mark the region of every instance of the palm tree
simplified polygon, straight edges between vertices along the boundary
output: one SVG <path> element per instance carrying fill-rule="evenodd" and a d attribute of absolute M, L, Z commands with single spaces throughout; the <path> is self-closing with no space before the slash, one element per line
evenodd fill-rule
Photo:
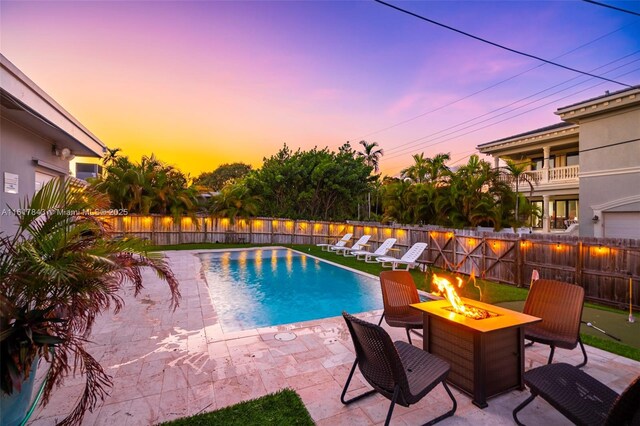
<path fill-rule="evenodd" d="M 450 153 L 440 153 L 432 158 L 428 158 L 427 161 L 429 178 L 435 183 L 439 183 L 446 175 L 450 173 L 450 169 L 444 164 L 450 160 Z"/>
<path fill-rule="evenodd" d="M 363 147 L 363 151 L 357 153 L 358 156 L 364 158 L 365 163 L 372 168 L 375 173 L 379 173 L 379 163 L 380 157 L 384 155 L 384 151 L 380 148 L 376 149 L 379 145 L 378 142 L 369 143 L 364 140 L 359 142 Z"/>
<path fill-rule="evenodd" d="M 366 165 L 373 168 L 374 173 L 379 173 L 379 163 L 380 157 L 385 154 L 382 148 L 375 149 L 379 146 L 378 142 L 369 143 L 364 140 L 358 142 L 363 146 L 364 150 L 361 152 L 357 152 L 358 156 L 364 159 Z M 368 209 L 368 219 L 371 219 L 371 191 L 369 191 L 367 195 Z"/>
<path fill-rule="evenodd" d="M 18 229 L 13 236 L 0 236 L 0 324 L 2 328 L 0 343 L 0 375 L 2 391 L 9 394 L 18 390 L 22 381 L 35 372 L 30 369 L 36 359 L 45 358 L 50 361 L 48 379 L 44 387 L 43 404 L 47 404 L 55 388 L 60 387 L 69 374 L 77 374 L 85 379 L 84 391 L 69 415 L 58 423 L 62 425 L 80 424 L 86 410 L 92 410 L 105 395 L 112 382 L 111 378 L 98 362 L 85 347 L 96 318 L 111 307 L 117 312 L 124 304 L 117 292 L 125 285 L 132 285 L 137 296 L 142 289 L 142 269 L 150 268 L 169 285 L 172 306 L 176 308 L 180 295 L 177 281 L 162 257 L 146 253 L 143 241 L 132 238 L 115 240 L 109 238 L 105 222 L 88 212 L 109 207 L 105 196 L 89 188 L 72 186 L 60 180 L 51 180 L 30 201 L 19 209 L 25 213 L 18 216 Z"/>
<path fill-rule="evenodd" d="M 515 183 L 516 200 L 515 201 L 515 221 L 517 226 L 519 223 L 519 182 L 527 183 L 530 187 L 530 195 L 533 193 L 534 189 L 533 185 L 534 181 L 530 174 L 525 173 L 527 168 L 530 164 L 529 162 L 517 163 L 510 159 L 506 159 L 506 164 L 505 170 Z"/>
<path fill-rule="evenodd" d="M 414 183 L 421 183 L 427 180 L 427 178 L 429 175 L 429 167 L 430 169 L 429 161 L 430 159 L 424 157 L 424 152 L 419 154 L 414 154 L 412 157 L 414 161 L 413 165 L 401 171 L 402 178 L 406 178 L 410 179 Z"/>
<path fill-rule="evenodd" d="M 249 188 L 242 182 L 225 186 L 220 193 L 212 198 L 211 203 L 210 212 L 215 216 L 229 218 L 231 223 L 235 222 L 236 217 L 246 218 L 257 215 L 259 208 L 260 197 L 251 194 Z"/>

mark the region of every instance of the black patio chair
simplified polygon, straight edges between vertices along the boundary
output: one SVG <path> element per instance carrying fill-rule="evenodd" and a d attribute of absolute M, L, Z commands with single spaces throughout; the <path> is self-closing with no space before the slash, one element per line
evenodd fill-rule
<path fill-rule="evenodd" d="M 513 410 L 513 418 L 518 425 L 523 426 L 516 414 L 538 396 L 546 401 L 572 422 L 577 425 L 594 426 L 608 425 L 613 426 L 640 426 L 640 375 L 619 395 L 614 391 L 577 367 L 565 363 L 549 364 L 530 370 L 524 374 L 524 381 L 531 391 L 531 396 Z"/>
<path fill-rule="evenodd" d="M 383 299 L 384 312 L 378 324 L 384 319 L 389 326 L 405 328 L 409 343 L 412 343 L 410 333 L 412 330 L 421 337 L 422 335 L 414 330 L 423 328 L 423 313 L 410 307 L 409 304 L 420 303 L 419 295 L 411 273 L 407 271 L 385 271 L 380 273 L 380 280 Z"/>
<path fill-rule="evenodd" d="M 525 327 L 525 339 L 544 344 L 550 345 L 550 352 L 548 360 L 549 365 L 553 359 L 555 348 L 573 349 L 579 344 L 583 354 L 583 362 L 578 367 L 586 365 L 588 359 L 587 354 L 579 334 L 584 301 L 584 289 L 580 286 L 560 281 L 540 279 L 532 284 L 523 309 L 523 313 L 541 318 L 542 321 Z"/>
<path fill-rule="evenodd" d="M 392 401 L 387 414 L 385 425 L 389 424 L 396 403 L 406 407 L 419 401 L 441 382 L 453 403 L 453 408 L 444 414 L 424 424 L 430 425 L 454 414 L 458 405 L 445 381 L 451 366 L 445 361 L 410 344 L 402 341 L 393 342 L 387 332 L 380 326 L 355 318 L 347 313 L 343 312 L 356 352 L 356 359 L 352 367 L 341 395 L 341 403 L 349 404 L 371 394 L 378 392 Z M 351 380 L 357 365 L 366 380 L 374 389 L 349 399 L 344 400 Z"/>

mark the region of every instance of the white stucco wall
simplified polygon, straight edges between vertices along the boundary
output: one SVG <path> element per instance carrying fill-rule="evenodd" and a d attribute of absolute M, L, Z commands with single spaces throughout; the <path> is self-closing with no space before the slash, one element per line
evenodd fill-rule
<path fill-rule="evenodd" d="M 616 200 L 632 199 L 640 194 L 640 139 L 640 104 L 635 107 L 580 120 L 580 218 L 592 218 L 597 212 L 593 206 L 611 205 L 611 207 L 605 207 L 605 211 L 638 211 L 638 204 L 633 202 L 622 206 L 616 205 Z M 598 226 L 590 221 L 581 221 L 580 236 L 600 236 Z"/>
<path fill-rule="evenodd" d="M 53 155 L 51 142 L 7 120 L 3 117 L 0 122 L 0 180 L 3 184 L 0 188 L 0 232 L 11 233 L 15 231 L 16 217 L 8 212 L 9 207 L 17 208 L 20 202 L 33 195 L 35 191 L 35 177 L 36 171 L 50 175 L 62 176 L 61 172 L 38 166 L 33 162 L 34 158 L 47 163 L 61 170 L 69 170 L 69 162 Z M 5 193 L 5 171 L 19 176 L 18 194 Z"/>

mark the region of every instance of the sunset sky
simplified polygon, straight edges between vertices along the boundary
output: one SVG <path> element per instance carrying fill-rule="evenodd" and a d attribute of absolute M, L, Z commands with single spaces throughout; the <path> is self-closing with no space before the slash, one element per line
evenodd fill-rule
<path fill-rule="evenodd" d="M 381 161 L 383 173 L 393 175 L 411 163 L 411 154 L 450 152 L 453 159 L 464 162 L 478 144 L 559 122 L 553 111 L 562 106 L 624 88 L 507 52 L 399 12 L 373 1 L 265 1 L 259 2 L 161 1 L 1 1 L 0 6 L 0 48 L 3 54 L 110 147 L 119 147 L 134 160 L 151 153 L 195 176 L 226 162 L 242 161 L 260 167 L 263 157 L 272 155 L 285 143 L 294 149 L 309 149 L 315 146 L 336 149 L 346 141 L 377 141 L 386 152 Z M 500 44 L 631 85 L 640 84 L 640 17 L 580 1 L 482 1 L 400 2 L 395 5 Z M 638 1 L 606 3 L 640 12 Z"/>

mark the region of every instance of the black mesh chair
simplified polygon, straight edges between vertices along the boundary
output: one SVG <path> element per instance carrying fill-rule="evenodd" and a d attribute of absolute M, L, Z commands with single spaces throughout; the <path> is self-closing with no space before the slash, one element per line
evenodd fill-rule
<path fill-rule="evenodd" d="M 381 293 L 382 291 L 384 311 L 378 324 L 384 319 L 389 326 L 405 328 L 409 343 L 412 343 L 410 333 L 410 331 L 423 328 L 423 313 L 410 307 L 409 304 L 420 303 L 419 295 L 411 273 L 407 271 L 385 271 L 380 273 Z M 423 336 L 415 331 L 414 331 L 417 335 Z"/>
<path fill-rule="evenodd" d="M 583 356 L 583 362 L 578 367 L 586 365 L 588 359 L 587 354 L 579 334 L 584 301 L 584 289 L 580 286 L 560 281 L 540 279 L 532 284 L 523 309 L 523 313 L 542 318 L 542 321 L 525 327 L 525 339 L 544 344 L 550 345 L 550 352 L 548 360 L 549 365 L 553 359 L 555 348 L 574 349 L 579 343 Z"/>
<path fill-rule="evenodd" d="M 441 382 L 453 403 L 453 409 L 425 424 L 430 425 L 454 414 L 457 407 L 456 401 L 445 381 L 451 366 L 445 361 L 410 344 L 402 341 L 393 342 L 387 332 L 381 327 L 356 318 L 347 313 L 343 312 L 356 352 L 356 358 L 342 392 L 341 398 L 342 404 L 348 404 L 377 392 L 391 400 L 391 404 L 386 418 L 385 425 L 389 424 L 396 403 L 406 407 L 419 401 Z M 374 389 L 347 400 L 344 399 L 357 365 L 365 379 Z"/>
<path fill-rule="evenodd" d="M 640 376 L 635 379 L 620 396 L 614 391 L 577 367 L 564 363 L 544 365 L 526 372 L 524 376 L 524 381 L 531 391 L 531 396 L 513 410 L 513 418 L 518 425 L 523 426 L 516 414 L 538 396 L 546 401 L 576 425 L 583 425 L 640 426 Z"/>

